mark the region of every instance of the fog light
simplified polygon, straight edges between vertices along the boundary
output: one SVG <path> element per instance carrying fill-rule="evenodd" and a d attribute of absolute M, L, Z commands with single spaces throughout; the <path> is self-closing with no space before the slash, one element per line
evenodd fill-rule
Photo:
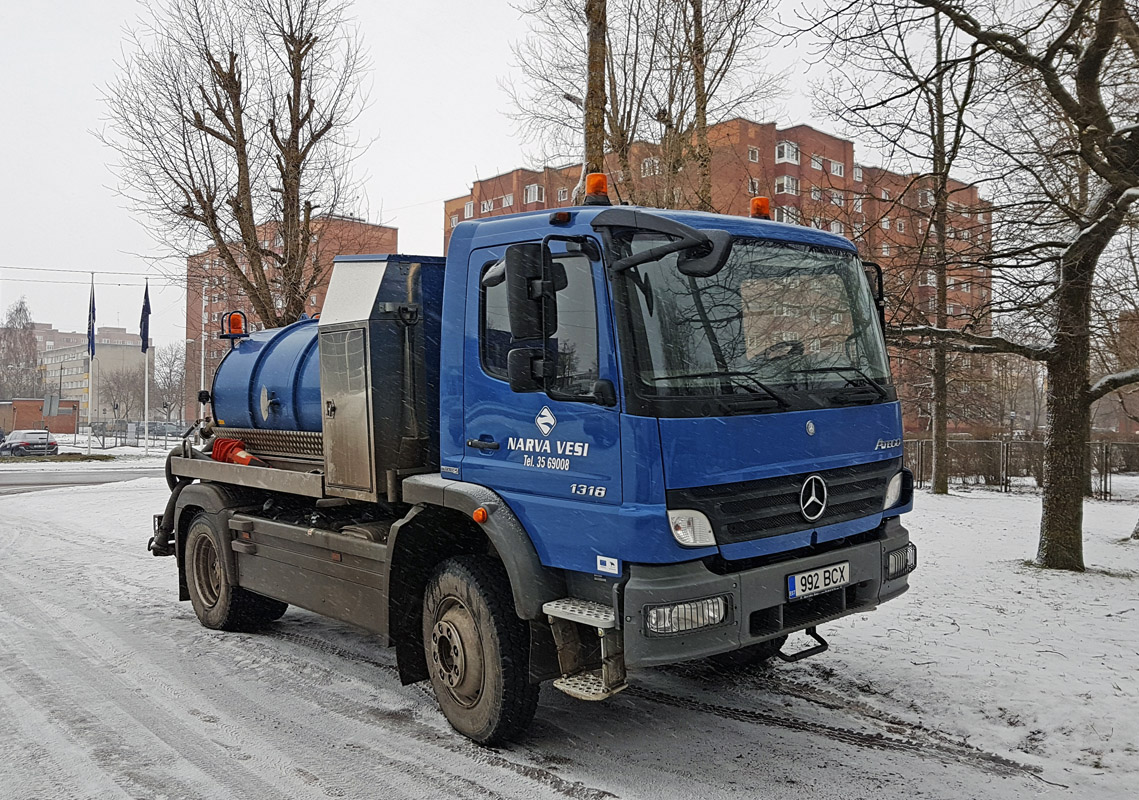
<path fill-rule="evenodd" d="M 669 510 L 668 517 L 673 537 L 679 544 L 690 547 L 715 545 L 715 540 L 709 520 L 703 513 L 695 510 Z"/>
<path fill-rule="evenodd" d="M 887 579 L 891 580 L 905 575 L 917 568 L 917 553 L 916 546 L 911 543 L 905 547 L 887 553 Z"/>
<path fill-rule="evenodd" d="M 897 504 L 900 499 L 903 487 L 903 473 L 898 471 L 891 479 L 888 484 L 883 505 L 883 511 L 890 509 Z"/>
<path fill-rule="evenodd" d="M 658 635 L 679 633 L 720 624 L 726 620 L 729 596 L 718 596 L 700 600 L 662 606 L 650 607 L 646 609 L 646 625 L 649 632 Z"/>

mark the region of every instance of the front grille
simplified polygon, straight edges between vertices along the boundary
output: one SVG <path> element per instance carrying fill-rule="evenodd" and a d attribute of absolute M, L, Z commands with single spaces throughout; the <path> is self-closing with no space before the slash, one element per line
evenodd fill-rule
<path fill-rule="evenodd" d="M 901 458 L 774 478 L 666 491 L 666 501 L 668 509 L 692 509 L 701 511 L 710 519 L 718 544 L 726 544 L 779 535 L 856 519 L 881 511 L 888 480 L 901 468 Z M 820 475 L 827 485 L 828 501 L 823 516 L 809 523 L 801 513 L 799 497 L 804 481 L 812 474 Z"/>

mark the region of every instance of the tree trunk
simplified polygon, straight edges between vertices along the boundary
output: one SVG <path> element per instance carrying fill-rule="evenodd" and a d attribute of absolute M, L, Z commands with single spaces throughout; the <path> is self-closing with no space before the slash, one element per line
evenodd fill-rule
<path fill-rule="evenodd" d="M 949 259 L 948 246 L 948 162 L 945 109 L 944 71 L 939 68 L 933 86 L 934 94 L 931 110 L 931 149 L 932 175 L 936 182 L 932 223 L 935 250 L 936 296 L 935 324 L 940 329 L 948 328 L 947 302 Z M 947 360 L 944 340 L 938 339 L 933 342 L 933 380 L 932 423 L 933 457 L 931 487 L 933 494 L 948 494 L 949 478 L 948 439 L 948 391 Z M 936 58 L 938 66 L 944 63 L 943 40 L 941 33 L 941 16 L 934 14 Z"/>
<path fill-rule="evenodd" d="M 708 101 L 706 81 L 706 70 L 707 54 L 705 42 L 703 0 L 690 0 L 692 15 L 692 29 L 690 49 L 690 57 L 692 65 L 694 89 L 694 121 L 696 141 L 697 193 L 696 209 L 702 211 L 713 212 L 711 181 L 711 151 L 708 140 Z"/>
<path fill-rule="evenodd" d="M 586 0 L 585 12 L 587 19 L 587 84 L 584 113 L 585 159 L 585 172 L 590 173 L 605 171 L 605 109 L 606 103 L 605 80 L 605 66 L 607 15 L 606 0 Z"/>
<path fill-rule="evenodd" d="M 1088 397 L 1091 293 L 1092 279 L 1098 254 L 1070 252 L 1062 261 L 1056 311 L 1058 328 L 1054 353 L 1047 362 L 1048 388 L 1048 433 L 1045 443 L 1043 506 L 1037 564 L 1047 568 L 1083 571 L 1082 516 L 1091 421 L 1091 412 Z"/>

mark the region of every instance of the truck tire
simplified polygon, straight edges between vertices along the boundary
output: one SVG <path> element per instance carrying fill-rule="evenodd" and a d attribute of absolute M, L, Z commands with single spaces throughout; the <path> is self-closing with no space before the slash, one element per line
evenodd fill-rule
<path fill-rule="evenodd" d="M 428 581 L 424 596 L 423 641 L 431 684 L 444 716 L 458 732 L 480 744 L 489 745 L 511 740 L 526 730 L 536 711 L 540 686 L 529 682 L 529 630 L 527 624 L 516 616 L 509 579 L 502 563 L 489 556 L 464 555 L 442 561 Z"/>
<path fill-rule="evenodd" d="M 187 586 L 193 607 L 201 624 L 208 628 L 227 631 L 251 631 L 281 617 L 289 607 L 285 603 L 252 593 L 231 584 L 221 559 L 223 554 L 228 552 L 229 540 L 218 531 L 214 516 L 200 511 L 191 521 L 184 550 Z"/>
<path fill-rule="evenodd" d="M 788 636 L 781 636 L 773 639 L 725 653 L 718 654 L 709 658 L 712 663 L 723 670 L 737 670 L 764 663 L 774 657 L 786 641 Z"/>

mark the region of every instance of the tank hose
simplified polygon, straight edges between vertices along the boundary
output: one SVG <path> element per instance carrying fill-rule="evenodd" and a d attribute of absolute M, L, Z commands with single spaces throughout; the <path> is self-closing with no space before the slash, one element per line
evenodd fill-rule
<path fill-rule="evenodd" d="M 173 536 L 175 515 L 178 499 L 184 488 L 194 482 L 194 478 L 174 476 L 171 469 L 171 456 L 182 456 L 183 451 L 181 446 L 175 446 L 168 454 L 165 466 L 165 476 L 171 494 L 163 513 L 155 529 L 155 533 L 148 542 L 148 550 L 156 557 L 175 555 Z M 189 448 L 190 457 L 197 459 L 211 459 L 208 453 Z"/>

